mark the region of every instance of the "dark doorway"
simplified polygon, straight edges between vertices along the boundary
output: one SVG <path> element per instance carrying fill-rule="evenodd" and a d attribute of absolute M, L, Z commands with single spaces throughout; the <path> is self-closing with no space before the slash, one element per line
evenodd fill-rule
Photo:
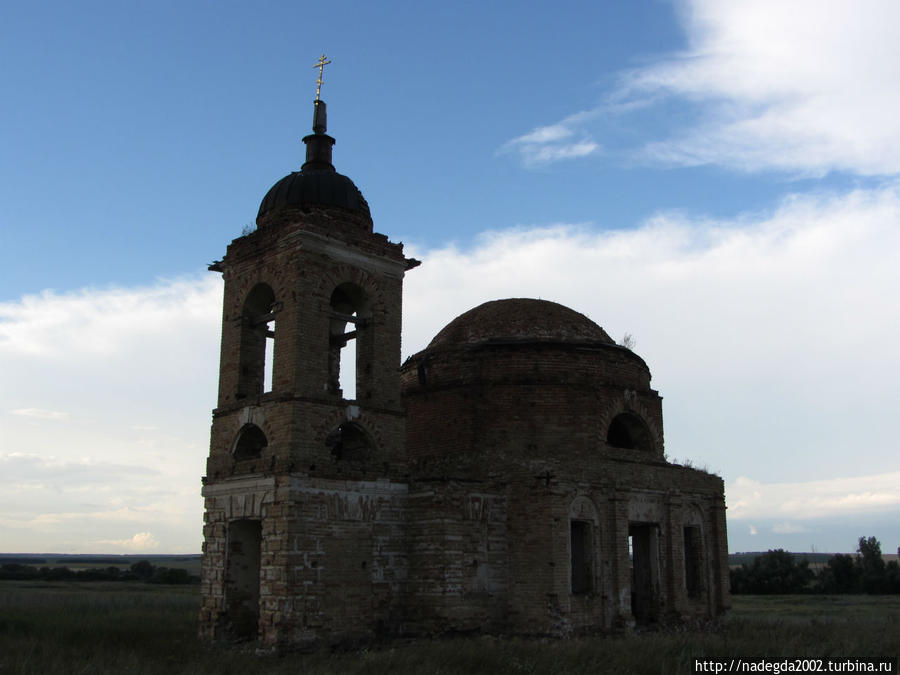
<path fill-rule="evenodd" d="M 591 534 L 590 523 L 583 521 L 571 521 L 570 528 L 571 563 L 571 592 L 576 595 L 590 592 L 592 588 L 591 561 L 592 557 Z"/>
<path fill-rule="evenodd" d="M 261 525 L 259 520 L 235 520 L 228 527 L 226 573 L 225 584 L 226 630 L 229 638 L 235 640 L 255 640 L 257 636 L 259 616 L 260 560 L 261 546 Z"/>
<path fill-rule="evenodd" d="M 641 624 L 652 623 L 656 618 L 658 600 L 657 599 L 658 561 L 657 549 L 658 529 L 655 524 L 630 524 L 629 529 L 629 545 L 631 562 L 632 582 L 631 595 L 632 613 L 636 621 Z"/>

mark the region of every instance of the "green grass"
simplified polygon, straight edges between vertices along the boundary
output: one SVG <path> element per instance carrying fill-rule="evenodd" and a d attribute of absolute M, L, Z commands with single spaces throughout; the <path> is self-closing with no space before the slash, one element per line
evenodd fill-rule
<path fill-rule="evenodd" d="M 565 640 L 481 637 L 401 642 L 353 653 L 320 653 L 305 655 L 257 656 L 247 650 L 214 648 L 196 640 L 198 588 L 121 583 L 43 583 L 1 582 L 0 587 L 0 673 L 117 673 L 126 674 L 207 673 L 247 675 L 254 673 L 429 673 L 690 673 L 692 660 L 738 656 L 801 657 L 897 656 L 900 651 L 900 596 L 744 596 L 735 598 L 735 606 L 724 625 L 716 631 L 673 631 Z"/>

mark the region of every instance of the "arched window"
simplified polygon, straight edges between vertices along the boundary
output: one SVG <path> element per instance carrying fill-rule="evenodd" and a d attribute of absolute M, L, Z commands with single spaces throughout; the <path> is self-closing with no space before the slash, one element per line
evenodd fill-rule
<path fill-rule="evenodd" d="M 638 415 L 628 412 L 623 412 L 616 416 L 610 423 L 607 434 L 607 445 L 618 448 L 652 451 L 654 446 L 651 433 L 647 425 Z"/>
<path fill-rule="evenodd" d="M 326 438 L 326 444 L 330 449 L 335 461 L 361 461 L 371 456 L 372 444 L 365 432 L 358 426 L 350 422 L 344 422 L 329 434 Z"/>
<path fill-rule="evenodd" d="M 358 387 L 363 356 L 367 342 L 363 338 L 368 325 L 367 317 L 368 305 L 366 296 L 362 289 L 351 283 L 343 283 L 333 291 L 330 302 L 331 307 L 329 337 L 329 389 L 334 392 L 340 392 L 344 399 L 353 400 L 359 395 Z"/>
<path fill-rule="evenodd" d="M 233 452 L 235 460 L 240 461 L 249 459 L 260 458 L 263 449 L 268 445 L 267 439 L 263 431 L 257 426 L 253 424 L 246 424 L 239 431 L 234 445 Z"/>
<path fill-rule="evenodd" d="M 241 331 L 238 390 L 237 398 L 255 397 L 272 389 L 273 377 L 275 322 L 275 314 L 278 308 L 271 287 L 261 282 L 251 290 L 244 303 L 241 318 Z"/>

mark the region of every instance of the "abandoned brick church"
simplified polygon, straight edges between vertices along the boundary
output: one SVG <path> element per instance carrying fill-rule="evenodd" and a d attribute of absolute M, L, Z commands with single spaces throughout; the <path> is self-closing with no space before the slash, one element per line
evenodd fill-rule
<path fill-rule="evenodd" d="M 401 298 L 404 275 L 419 263 L 403 255 L 403 246 L 374 231 L 368 204 L 352 181 L 334 170 L 324 102 L 317 98 L 303 167 L 278 181 L 261 200 L 256 230 L 231 242 L 223 259 L 209 267 L 225 276 L 219 387 L 203 494 L 205 501 L 201 634 L 211 640 L 253 639 L 268 647 L 317 645 L 387 636 L 469 631 L 564 636 L 628 626 L 717 617 L 729 606 L 725 505 L 721 478 L 665 461 L 661 402 L 644 361 L 582 314 L 552 302 L 519 298 L 487 302 L 451 320 L 426 348 L 401 364 Z M 341 355 L 355 350 L 355 395 L 351 401 L 342 392 Z"/>

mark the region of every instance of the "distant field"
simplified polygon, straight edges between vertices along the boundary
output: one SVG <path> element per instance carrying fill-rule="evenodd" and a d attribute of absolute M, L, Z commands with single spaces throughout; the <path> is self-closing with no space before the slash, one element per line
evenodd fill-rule
<path fill-rule="evenodd" d="M 766 656 L 784 658 L 800 657 L 897 656 L 900 651 L 900 596 L 742 596 L 734 599 L 734 610 L 719 629 L 704 631 L 664 631 L 562 640 L 481 637 L 397 642 L 351 653 L 325 651 L 310 655 L 256 656 L 246 648 L 212 648 L 196 640 L 199 589 L 195 586 L 153 586 L 136 583 L 48 583 L 0 582 L 0 673 L 27 673 L 232 674 L 237 675 L 297 673 L 425 673 L 690 673 L 693 659 Z"/>
<path fill-rule="evenodd" d="M 129 569 L 132 564 L 145 560 L 157 567 L 178 568 L 186 569 L 190 574 L 199 576 L 201 555 L 109 555 L 79 554 L 0 554 L 0 565 L 7 564 L 25 564 L 37 567 L 66 567 L 74 571 L 97 568 L 117 567 L 124 570 Z"/>
<path fill-rule="evenodd" d="M 133 564 L 145 559 L 155 566 L 186 569 L 192 575 L 199 576 L 201 555 L 197 554 L 189 555 L 89 555 L 63 554 L 0 554 L 0 565 L 8 563 L 29 564 L 38 567 L 67 567 L 73 570 L 89 569 L 93 567 L 105 568 L 111 566 L 127 569 Z M 794 553 L 795 557 L 808 560 L 812 570 L 820 570 L 834 553 Z M 764 552 L 729 553 L 729 566 L 736 567 L 745 564 L 751 565 L 754 559 Z M 899 559 L 896 553 L 882 555 L 886 562 Z"/>
<path fill-rule="evenodd" d="M 808 560 L 810 569 L 817 572 L 823 568 L 829 559 L 835 555 L 835 553 L 793 553 L 794 560 Z M 766 552 L 741 552 L 739 553 L 731 553 L 728 557 L 730 568 L 739 567 L 744 564 L 750 566 L 757 557 Z M 895 553 L 886 553 L 881 555 L 886 563 L 892 561 L 898 561 L 898 555 Z"/>

